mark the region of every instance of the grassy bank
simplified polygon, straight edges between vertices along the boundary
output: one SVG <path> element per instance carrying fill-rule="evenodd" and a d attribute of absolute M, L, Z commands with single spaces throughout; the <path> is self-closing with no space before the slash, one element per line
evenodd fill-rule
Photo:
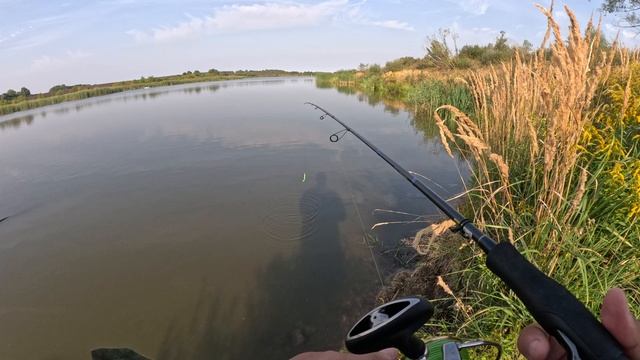
<path fill-rule="evenodd" d="M 600 30 L 588 24 L 583 36 L 572 13 L 567 11 L 572 23 L 568 39 L 564 40 L 549 11 L 542 9 L 550 19 L 551 61 L 542 54 L 528 61 L 515 58 L 501 67 L 471 74 L 467 78 L 476 103 L 469 116 L 453 107 L 443 106 L 436 113 L 456 116 L 455 126 L 448 126 L 438 119 L 443 143 L 461 147 L 474 167 L 474 178 L 468 196 L 468 212 L 496 238 L 514 243 L 533 263 L 565 286 L 597 314 L 607 288 L 619 286 L 627 290 L 634 310 L 640 305 L 640 228 L 637 223 L 640 185 L 640 150 L 637 145 L 637 110 L 630 105 L 640 96 L 636 66 L 622 50 L 598 48 Z M 514 354 L 517 331 L 531 321 L 531 317 L 518 299 L 487 271 L 480 256 L 470 259 L 475 264 L 460 275 L 473 281 L 474 286 L 459 289 L 470 307 L 461 317 L 463 334 L 475 334 L 502 339 L 509 353 Z M 615 56 L 619 57 L 620 65 L 612 65 Z"/>
<path fill-rule="evenodd" d="M 253 77 L 267 77 L 313 75 L 312 73 L 289 72 L 278 70 L 246 71 L 222 71 L 212 70 L 207 72 L 191 71 L 178 75 L 159 77 L 144 77 L 140 79 L 105 84 L 89 85 L 75 85 L 71 86 L 61 85 L 54 86 L 49 92 L 35 95 L 22 95 L 18 93 L 10 98 L 0 99 L 0 115 L 27 110 L 68 101 L 84 99 L 92 97 L 149 87 L 154 87 L 220 80 L 229 80 Z"/>
<path fill-rule="evenodd" d="M 604 294 L 609 287 L 618 286 L 626 290 L 637 316 L 640 305 L 640 198 L 640 65 L 627 50 L 597 46 L 602 43 L 599 29 L 590 24 L 582 32 L 572 12 L 566 10 L 571 22 L 568 39 L 563 38 L 549 10 L 540 8 L 550 21 L 544 47 L 532 56 L 522 57 L 516 52 L 509 61 L 457 76 L 424 77 L 399 81 L 381 75 L 372 90 L 380 91 L 386 87 L 398 92 L 408 108 L 434 108 L 432 121 L 437 125 L 439 137 L 448 151 L 465 157 L 473 171 L 471 182 L 467 183 L 465 212 L 496 239 L 512 242 L 529 260 L 566 287 L 597 314 Z M 484 266 L 484 258 L 477 247 L 464 244 L 453 248 L 454 254 L 444 252 L 439 255 L 460 259 L 461 264 L 450 264 L 433 268 L 429 280 L 433 288 L 444 287 L 436 283 L 436 275 L 442 275 L 453 292 L 440 292 L 443 304 L 452 304 L 445 321 L 435 324 L 443 331 L 466 337 L 482 337 L 500 341 L 505 346 L 506 358 L 516 358 L 515 344 L 519 330 L 533 320 L 520 301 Z M 423 231 L 417 237 L 415 244 L 420 249 L 438 247 L 431 231 Z M 355 81 L 363 92 L 372 91 L 371 85 L 363 80 L 370 75 L 354 72 Z"/>
<path fill-rule="evenodd" d="M 391 110 L 405 110 L 413 113 L 414 126 L 424 132 L 425 136 L 432 137 L 439 131 L 433 119 L 433 112 L 440 106 L 447 104 L 456 104 L 462 111 L 469 112 L 473 111 L 474 101 L 471 90 L 462 79 L 465 71 L 434 69 L 424 70 L 406 69 L 408 70 L 392 71 L 373 70 L 363 71 L 342 71 L 335 73 L 324 73 L 316 75 L 316 85 L 321 88 L 335 88 L 341 92 L 351 94 L 358 92 L 364 94 L 370 104 L 384 103 Z M 448 122 L 453 120 L 452 116 L 444 115 L 444 119 Z"/>

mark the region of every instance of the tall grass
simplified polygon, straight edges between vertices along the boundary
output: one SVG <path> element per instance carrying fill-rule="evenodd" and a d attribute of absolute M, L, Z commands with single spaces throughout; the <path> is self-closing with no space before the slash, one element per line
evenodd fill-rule
<path fill-rule="evenodd" d="M 463 111 L 472 112 L 474 108 L 473 96 L 467 84 L 460 80 L 460 72 L 452 71 L 446 72 L 409 69 L 405 70 L 383 72 L 361 71 L 341 71 L 334 73 L 316 73 L 316 87 L 321 88 L 334 88 L 342 93 L 353 94 L 359 93 L 365 96 L 367 101 L 373 105 L 384 103 L 389 110 L 406 110 L 412 113 L 413 125 L 422 131 L 426 137 L 430 138 L 438 134 L 438 130 L 433 120 L 433 111 L 440 106 L 446 104 L 454 104 Z M 447 121 L 452 120 L 453 116 L 443 115 Z"/>
<path fill-rule="evenodd" d="M 414 112 L 414 124 L 428 135 L 439 136 L 446 150 L 464 157 L 472 170 L 463 211 L 496 239 L 513 243 L 532 263 L 564 285 L 597 314 L 604 294 L 609 287 L 618 286 L 626 289 L 636 313 L 640 306 L 640 221 L 640 62 L 626 50 L 609 45 L 601 38 L 600 25 L 589 22 L 583 32 L 572 11 L 565 7 L 570 23 L 568 38 L 564 38 L 550 8 L 538 7 L 549 24 L 539 51 L 522 58 L 517 50 L 509 62 L 464 73 L 421 70 L 394 71 L 385 73 L 348 71 L 323 75 L 318 83 L 343 89 L 356 89 L 368 95 L 403 101 L 405 109 Z M 396 294 L 412 291 L 414 282 L 437 290 L 426 290 L 430 296 L 444 297 L 440 303 L 454 305 L 442 312 L 431 328 L 465 337 L 483 337 L 503 342 L 507 358 L 517 358 L 515 344 L 519 330 L 533 320 L 521 302 L 484 265 L 485 258 L 475 246 L 452 247 L 450 236 L 445 247 L 456 253 L 444 254 L 433 234 L 442 224 L 435 224 L 416 235 L 413 245 L 420 251 L 428 248 L 423 265 L 410 274 L 403 273 L 392 290 Z M 454 292 L 439 291 L 436 275 L 443 275 Z M 441 264 L 440 258 L 457 259 L 462 259 Z"/>
<path fill-rule="evenodd" d="M 568 39 L 564 39 L 550 9 L 538 7 L 548 20 L 548 30 L 538 55 L 524 61 L 516 55 L 510 62 L 469 74 L 466 79 L 474 100 L 472 112 L 446 104 L 434 111 L 442 142 L 449 151 L 457 146 L 474 170 L 465 211 L 498 240 L 513 242 L 529 260 L 565 286 L 597 314 L 605 290 L 613 286 L 623 287 L 630 295 L 633 308 L 637 310 L 640 302 L 640 227 L 636 222 L 640 216 L 640 152 L 637 126 L 640 113 L 640 81 L 622 50 L 598 48 L 600 29 L 590 22 L 583 34 L 573 13 L 565 7 L 570 23 Z M 484 257 L 473 251 L 468 259 L 471 265 L 460 273 L 459 292 L 471 310 L 459 315 L 458 335 L 490 337 L 503 342 L 508 357 L 516 358 L 515 343 L 518 331 L 533 320 L 522 304 L 484 265 Z M 610 78 L 615 51 L 623 62 L 613 70 L 621 75 L 616 79 Z M 545 55 L 545 44 L 550 41 L 551 58 Z M 447 123 L 444 116 L 452 116 L 455 121 Z"/>

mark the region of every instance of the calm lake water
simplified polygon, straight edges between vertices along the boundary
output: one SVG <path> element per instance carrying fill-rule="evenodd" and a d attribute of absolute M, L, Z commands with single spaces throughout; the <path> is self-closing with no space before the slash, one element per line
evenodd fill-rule
<path fill-rule="evenodd" d="M 411 235 L 420 224 L 396 225 L 369 230 L 376 222 L 410 220 L 414 218 L 375 210 L 393 210 L 416 214 L 435 214 L 434 207 L 378 157 L 349 134 L 336 144 L 329 142 L 329 135 L 341 129 L 334 121 L 318 119 L 320 113 L 302 103 L 313 100 L 353 126 L 405 167 L 425 175 L 441 186 L 434 189 L 446 197 L 461 191 L 459 164 L 447 156 L 436 139 L 430 139 L 414 128 L 407 112 L 390 112 L 359 97 L 316 87 L 313 79 L 295 78 L 230 81 L 141 90 L 68 103 L 0 117 L 0 218 L 11 216 L 0 224 L 0 359 L 90 359 L 90 350 L 99 347 L 129 347 L 152 359 L 283 359 L 305 350 L 339 348 L 351 323 L 375 303 L 375 294 L 395 263 L 392 255 L 383 250 L 395 247 L 401 237 Z"/>

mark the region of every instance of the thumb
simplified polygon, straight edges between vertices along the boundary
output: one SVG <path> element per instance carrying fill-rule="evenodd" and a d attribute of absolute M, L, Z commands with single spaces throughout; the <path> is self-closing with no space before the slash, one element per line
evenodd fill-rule
<path fill-rule="evenodd" d="M 396 349 L 390 348 L 389 349 L 385 349 L 378 352 L 372 354 L 366 355 L 364 355 L 368 357 L 361 359 L 364 360 L 397 360 L 398 358 L 398 352 Z"/>
<path fill-rule="evenodd" d="M 633 360 L 640 360 L 640 325 L 631 313 L 623 291 L 618 288 L 612 288 L 606 293 L 601 310 L 601 316 L 602 322 L 605 327 L 618 341 L 624 349 L 626 354 Z"/>
<path fill-rule="evenodd" d="M 529 360 L 541 360 L 545 359 L 549 356 L 551 348 L 548 335 L 537 325 L 529 325 L 522 330 L 518 339 L 517 344 L 519 351 Z"/>

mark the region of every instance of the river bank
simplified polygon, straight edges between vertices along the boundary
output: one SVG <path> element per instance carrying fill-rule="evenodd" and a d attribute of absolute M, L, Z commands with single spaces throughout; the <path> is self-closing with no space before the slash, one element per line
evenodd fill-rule
<path fill-rule="evenodd" d="M 156 77 L 143 77 L 139 79 L 110 83 L 89 85 L 85 84 L 66 86 L 68 85 L 58 85 L 51 88 L 47 93 L 35 94 L 31 95 L 27 89 L 21 93 L 9 90 L 0 101 L 0 116 L 12 113 L 70 101 L 77 100 L 132 90 L 192 83 L 262 77 L 308 76 L 314 74 L 309 72 L 292 72 L 279 70 L 241 71 L 225 71 L 211 70 L 207 72 L 189 71 L 179 75 L 175 75 Z M 6 96 L 10 93 L 16 96 Z"/>
<path fill-rule="evenodd" d="M 516 52 L 509 61 L 493 66 L 477 68 L 462 75 L 441 69 L 393 71 L 373 67 L 373 71 L 347 71 L 318 77 L 319 86 L 336 87 L 339 91 L 360 93 L 386 104 L 397 104 L 414 115 L 416 126 L 426 136 L 439 138 L 449 152 L 466 158 L 473 174 L 464 194 L 463 212 L 494 238 L 513 243 L 530 261 L 566 287 L 596 315 L 608 287 L 617 286 L 627 290 L 633 309 L 640 307 L 640 260 L 636 250 L 640 245 L 640 162 L 639 129 L 638 123 L 640 87 L 639 64 L 634 61 L 629 50 L 607 45 L 601 41 L 600 29 L 589 23 L 583 36 L 574 20 L 568 40 L 562 38 L 551 12 L 543 10 L 550 24 L 551 45 L 524 59 Z M 445 316 L 434 318 L 431 329 L 465 338 L 481 337 L 501 340 L 507 354 L 516 354 L 515 344 L 519 330 L 532 321 L 531 316 L 514 294 L 487 270 L 480 249 L 464 241 L 441 247 L 433 234 L 443 227 L 435 223 L 417 234 L 409 243 L 425 254 L 414 268 L 394 279 L 395 288 L 382 292 L 385 302 L 406 292 L 424 292 L 443 304 Z M 445 258 L 453 260 L 445 268 L 439 261 Z M 569 9 L 566 15 L 575 20 Z M 415 286 L 424 280 L 428 285 Z"/>

